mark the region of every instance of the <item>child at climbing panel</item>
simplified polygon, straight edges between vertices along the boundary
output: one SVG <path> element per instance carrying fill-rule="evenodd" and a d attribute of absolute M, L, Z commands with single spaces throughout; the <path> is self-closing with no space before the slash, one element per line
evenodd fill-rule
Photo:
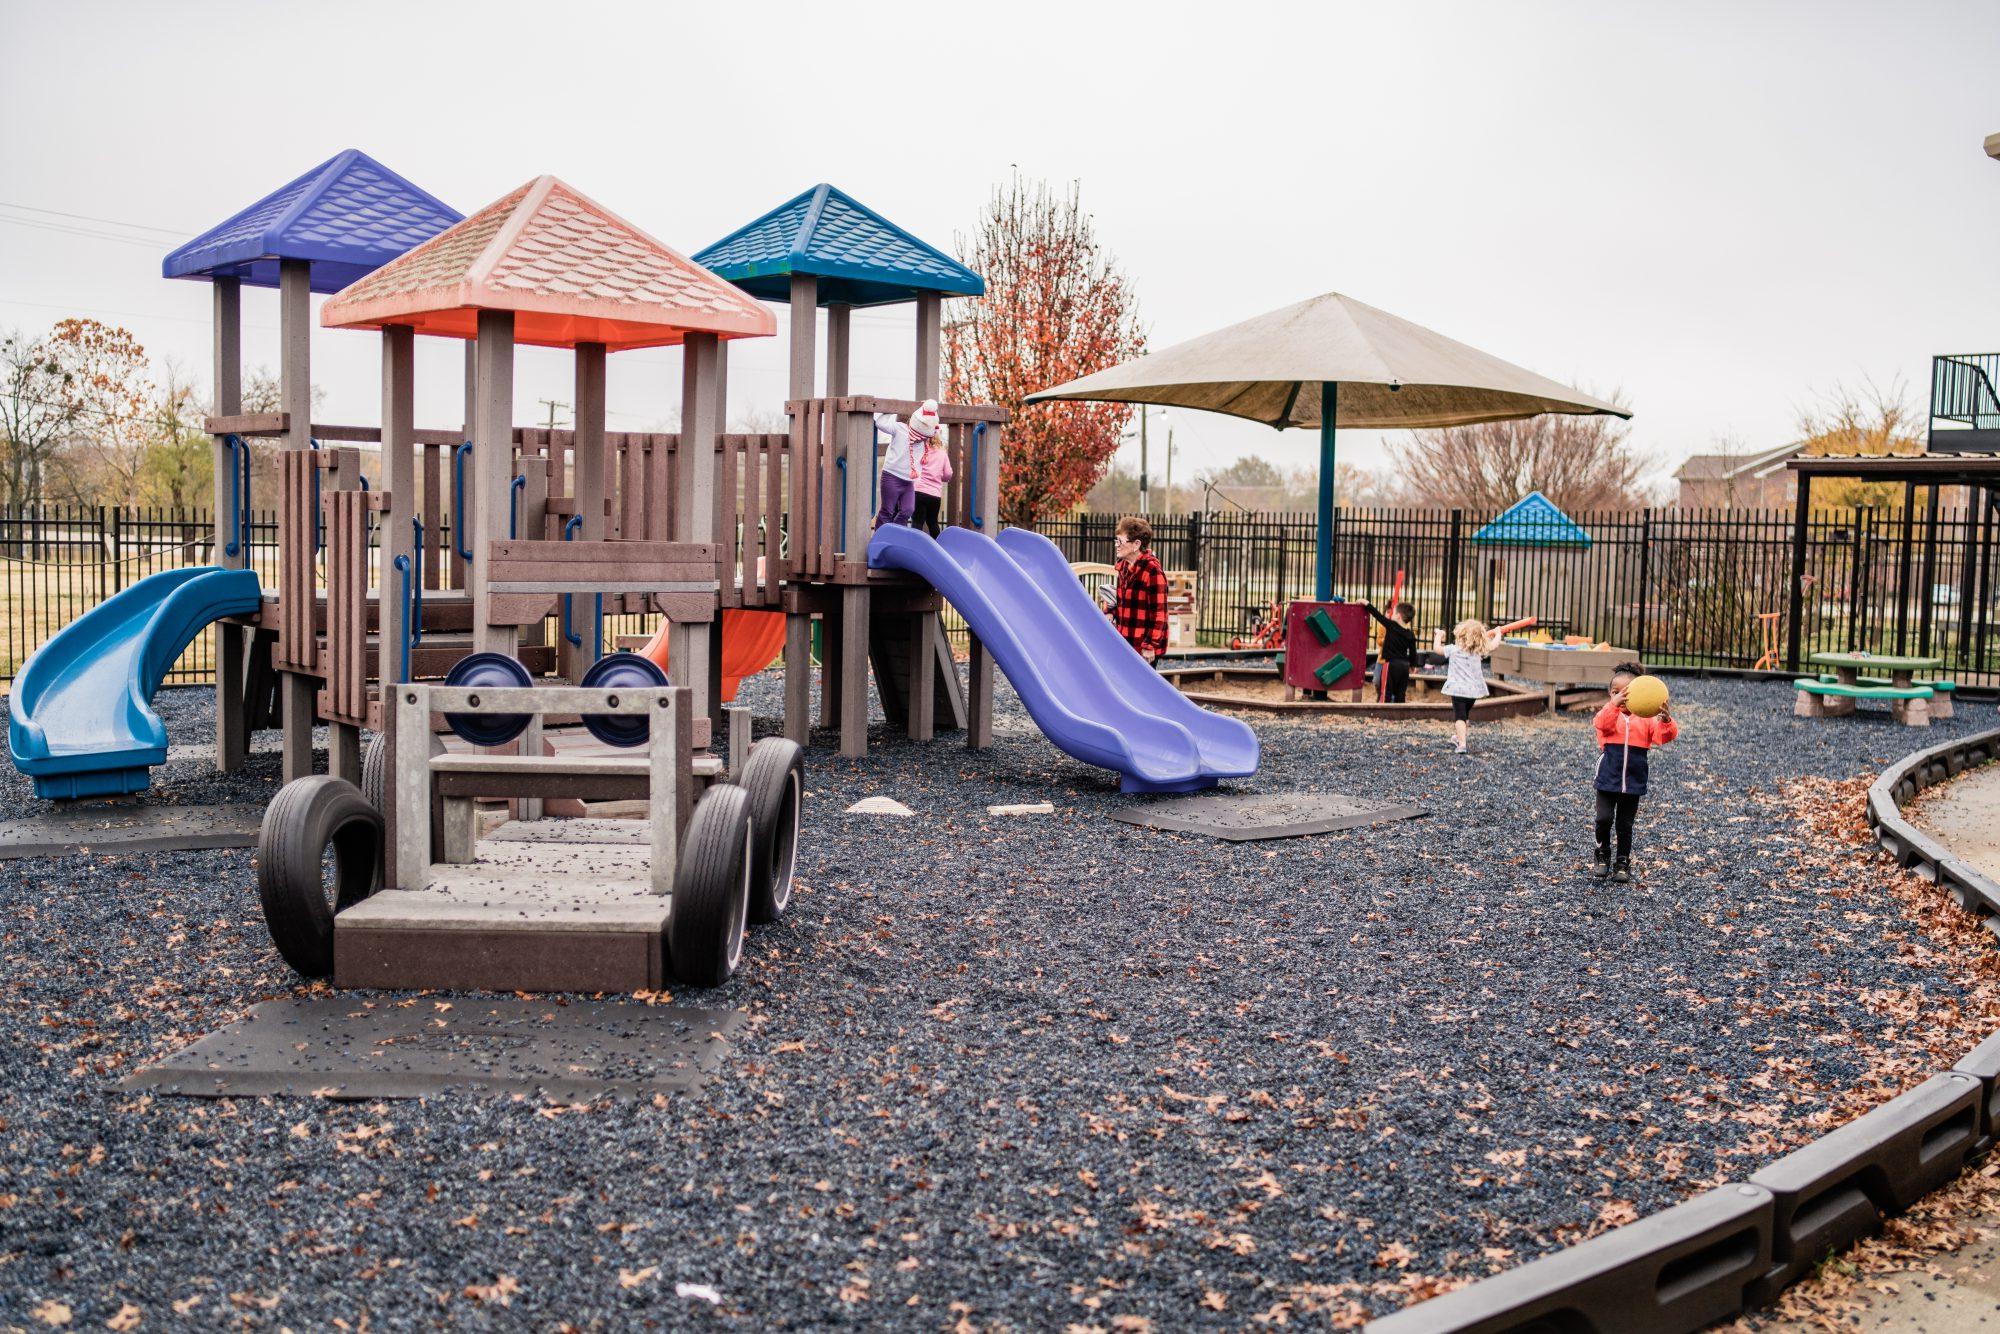
<path fill-rule="evenodd" d="M 879 413 L 873 415 L 878 447 L 882 449 L 880 460 L 880 505 L 872 526 L 877 529 L 887 522 L 909 527 L 912 520 L 917 465 L 916 450 L 937 435 L 939 424 L 936 401 L 927 398 L 910 415 L 906 423 L 889 414 Z"/>
<path fill-rule="evenodd" d="M 1496 631 L 1489 631 L 1483 621 L 1467 618 L 1454 627 L 1451 644 L 1447 645 L 1442 628 L 1435 632 L 1434 645 L 1443 651 L 1448 675 L 1441 692 L 1451 699 L 1454 723 L 1455 749 L 1460 755 L 1468 752 L 1469 722 L 1474 702 L 1490 693 L 1484 674 L 1484 660 L 1499 644 L 1502 635 Z"/>
<path fill-rule="evenodd" d="M 943 488 L 954 477 L 949 455 L 949 433 L 940 425 L 933 437 L 923 442 L 916 466 L 914 485 L 915 492 L 914 507 L 915 525 L 936 538 L 940 531 L 939 522 Z"/>
<path fill-rule="evenodd" d="M 1378 669 L 1385 684 L 1384 701 L 1394 703 L 1406 702 L 1408 683 L 1416 652 L 1416 638 L 1413 626 L 1415 609 L 1410 602 L 1398 602 L 1393 609 L 1393 619 L 1384 615 L 1371 603 L 1362 603 L 1370 616 L 1383 627 Z"/>
<path fill-rule="evenodd" d="M 1626 698 L 1634 680 L 1646 674 L 1643 665 L 1630 661 L 1615 665 L 1610 682 L 1610 698 L 1593 720 L 1600 754 L 1595 777 L 1595 875 L 1628 884 L 1634 822 L 1639 802 L 1648 790 L 1650 749 L 1675 741 L 1679 731 L 1665 702 L 1651 718 L 1632 714 Z M 1614 831 L 1616 840 L 1615 861 L 1613 850 Z"/>

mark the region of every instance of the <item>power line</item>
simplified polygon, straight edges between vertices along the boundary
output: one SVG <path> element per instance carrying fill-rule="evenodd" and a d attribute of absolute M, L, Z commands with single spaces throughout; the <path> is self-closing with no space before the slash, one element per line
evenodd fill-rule
<path fill-rule="evenodd" d="M 74 220 L 100 223 L 137 230 L 152 231 L 180 239 L 192 236 L 192 232 L 185 229 L 167 228 L 90 215 L 79 214 L 5 201 L 0 201 L 0 207 L 9 208 Z"/>
<path fill-rule="evenodd" d="M 48 222 L 32 219 L 0 216 L 0 222 L 17 226 L 37 229 L 89 239 L 103 240 L 151 250 L 156 252 L 161 248 L 158 241 L 119 235 L 53 222 Z"/>

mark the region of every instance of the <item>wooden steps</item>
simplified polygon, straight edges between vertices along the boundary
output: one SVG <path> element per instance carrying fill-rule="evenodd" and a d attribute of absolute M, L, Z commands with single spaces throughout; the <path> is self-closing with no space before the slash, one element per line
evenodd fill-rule
<path fill-rule="evenodd" d="M 645 821 L 580 819 L 506 824 L 478 844 L 476 862 L 433 866 L 421 888 L 382 891 L 336 916 L 336 986 L 359 987 L 576 991 L 659 990 L 667 978 L 664 933 L 671 900 L 650 890 L 650 829 Z M 505 757 L 435 756 L 438 761 Z"/>

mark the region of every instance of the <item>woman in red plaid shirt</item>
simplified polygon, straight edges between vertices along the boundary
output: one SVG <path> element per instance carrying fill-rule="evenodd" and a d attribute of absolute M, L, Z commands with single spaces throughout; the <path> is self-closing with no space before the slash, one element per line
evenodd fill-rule
<path fill-rule="evenodd" d="M 1144 518 L 1129 515 L 1118 522 L 1113 544 L 1118 568 L 1115 604 L 1108 610 L 1118 631 L 1148 664 L 1156 664 L 1167 648 L 1169 626 L 1167 608 L 1168 588 L 1164 569 L 1149 547 L 1154 533 Z"/>

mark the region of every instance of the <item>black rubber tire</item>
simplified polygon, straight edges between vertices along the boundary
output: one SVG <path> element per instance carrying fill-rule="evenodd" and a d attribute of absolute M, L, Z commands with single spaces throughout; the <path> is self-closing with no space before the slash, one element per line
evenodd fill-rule
<path fill-rule="evenodd" d="M 739 785 L 714 785 L 701 797 L 685 831 L 666 930 L 669 958 L 675 976 L 687 984 L 705 987 L 720 985 L 733 975 L 741 961 L 749 897 L 750 848 L 752 829 L 747 795 Z"/>
<path fill-rule="evenodd" d="M 749 921 L 755 925 L 780 921 L 788 907 L 796 859 L 803 789 L 803 751 L 793 740 L 771 736 L 752 745 L 740 782 L 747 796 L 753 828 L 751 850 Z"/>
<path fill-rule="evenodd" d="M 386 813 L 385 798 L 387 752 L 386 735 L 378 734 L 373 737 L 364 753 L 361 780 L 361 791 L 364 797 L 377 812 Z"/>
<path fill-rule="evenodd" d="M 382 817 L 354 785 L 330 775 L 314 775 L 285 784 L 268 808 L 261 826 L 257 857 L 259 896 L 268 929 L 281 956 L 302 976 L 321 979 L 333 973 L 334 914 L 370 896 L 380 886 L 384 830 Z M 321 874 L 323 854 L 330 845 L 335 853 L 334 899 L 330 901 Z"/>

